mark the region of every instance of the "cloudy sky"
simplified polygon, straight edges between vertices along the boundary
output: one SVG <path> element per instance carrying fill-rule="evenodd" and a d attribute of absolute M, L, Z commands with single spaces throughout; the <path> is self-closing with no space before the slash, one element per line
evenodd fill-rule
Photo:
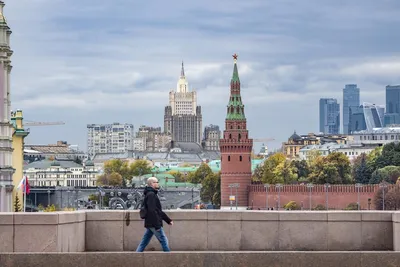
<path fill-rule="evenodd" d="M 342 89 L 346 83 L 357 83 L 361 89 L 361 100 L 378 104 L 385 104 L 385 85 L 400 84 L 400 53 L 399 49 L 400 1 L 396 0 L 303 0 L 223 0 L 213 1 L 153 0 L 145 1 L 131 0 L 5 0 L 6 5 L 4 13 L 12 30 L 13 67 L 12 74 L 12 109 L 23 109 L 25 119 L 31 121 L 66 121 L 63 126 L 33 127 L 26 143 L 53 143 L 59 140 L 65 140 L 86 150 L 86 125 L 90 123 L 110 123 L 115 122 L 163 126 L 163 110 L 168 101 L 168 90 L 175 88 L 180 72 L 180 63 L 184 60 L 186 73 L 190 86 L 198 91 L 198 101 L 203 111 L 203 124 L 216 124 L 223 126 L 229 94 L 229 84 L 232 71 L 232 53 L 239 54 L 238 66 L 242 85 L 242 92 L 251 138 L 276 138 L 269 147 L 277 147 L 295 131 L 301 133 L 318 132 L 318 100 L 322 97 L 336 97 L 342 104 Z"/>

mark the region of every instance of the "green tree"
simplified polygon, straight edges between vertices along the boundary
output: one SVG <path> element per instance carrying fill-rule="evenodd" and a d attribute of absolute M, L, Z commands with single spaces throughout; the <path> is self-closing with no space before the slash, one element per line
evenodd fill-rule
<path fill-rule="evenodd" d="M 98 176 L 97 179 L 97 185 L 104 186 L 120 186 L 123 184 L 123 180 L 122 175 L 116 172 L 114 172 L 110 174 L 105 174 L 107 173 Z"/>
<path fill-rule="evenodd" d="M 202 182 L 207 176 L 208 175 L 212 173 L 212 171 L 210 167 L 205 163 L 202 163 L 197 169 L 194 173 L 190 178 L 191 178 L 191 182 L 197 184 Z"/>
<path fill-rule="evenodd" d="M 175 178 L 175 182 L 185 182 L 185 175 L 178 171 L 173 170 L 171 171 L 167 172 Z"/>
<path fill-rule="evenodd" d="M 135 160 L 130 166 L 130 171 L 131 175 L 135 176 L 139 176 L 152 173 L 151 172 L 151 168 L 149 164 L 146 160 Z"/>
<path fill-rule="evenodd" d="M 316 160 L 321 157 L 322 157 L 322 155 L 321 151 L 317 150 L 318 149 L 314 149 L 307 152 L 307 157 L 308 165 L 310 166 L 314 165 Z"/>
<path fill-rule="evenodd" d="M 289 161 L 285 160 L 284 162 L 279 163 L 276 167 L 273 172 L 275 176 L 279 180 L 283 181 L 283 183 L 288 184 L 290 184 L 296 181 L 297 181 L 298 175 L 297 177 L 296 169 L 291 165 Z"/>
<path fill-rule="evenodd" d="M 21 205 L 20 200 L 18 196 L 18 195 L 17 193 L 15 197 L 14 208 L 14 212 L 20 212 L 21 210 Z"/>
<path fill-rule="evenodd" d="M 258 164 L 254 170 L 252 177 L 252 179 L 254 182 L 258 182 L 262 181 L 263 176 L 264 172 L 264 168 L 262 164 Z"/>
<path fill-rule="evenodd" d="M 383 147 L 377 147 L 367 155 L 367 165 L 371 174 L 376 170 L 380 168 L 381 163 L 378 163 L 378 158 L 380 158 L 382 151 Z M 383 165 L 382 167 L 384 167 Z"/>
<path fill-rule="evenodd" d="M 381 151 L 381 154 L 377 156 L 376 163 L 376 168 L 382 168 L 388 166 L 400 166 L 400 143 L 396 143 L 392 142 L 385 145 L 383 147 Z"/>
<path fill-rule="evenodd" d="M 310 170 L 308 162 L 305 160 L 294 160 L 291 162 L 291 166 L 296 170 L 297 178 L 300 181 L 307 181 L 308 178 L 310 173 Z"/>
<path fill-rule="evenodd" d="M 370 169 L 368 165 L 368 158 L 366 154 L 362 152 L 355 160 L 352 166 L 352 176 L 355 183 L 360 183 L 365 184 L 369 183 L 369 182 L 371 178 L 371 173 Z"/>
<path fill-rule="evenodd" d="M 216 205 L 220 205 L 221 200 L 220 195 L 220 188 L 221 184 L 220 173 L 214 173 L 210 172 L 202 181 L 202 187 L 200 192 L 202 201 L 207 202 L 211 202 L 211 204 Z"/>
<path fill-rule="evenodd" d="M 333 162 L 329 162 L 326 157 L 324 157 L 320 156 L 314 160 L 314 163 L 312 167 L 312 170 L 309 177 L 309 181 L 316 184 L 322 184 L 326 183 L 335 184 L 340 184 L 341 180 L 337 169 L 334 163 Z"/>
<path fill-rule="evenodd" d="M 338 152 L 333 152 L 327 156 L 326 159 L 329 163 L 333 163 L 337 170 L 340 179 L 339 183 L 346 184 L 350 183 L 352 182 L 350 162 L 348 158 L 344 153 Z"/>
<path fill-rule="evenodd" d="M 276 153 L 266 159 L 264 162 L 263 169 L 264 167 L 263 174 L 263 180 L 262 178 L 263 183 L 274 184 L 279 183 L 283 183 L 284 181 L 282 176 L 277 176 L 277 174 L 275 171 L 278 165 L 282 163 L 283 165 L 286 160 L 286 156 L 282 153 Z"/>
<path fill-rule="evenodd" d="M 378 184 L 384 181 L 391 184 L 395 184 L 398 180 L 400 176 L 400 166 L 388 166 L 381 168 L 374 171 L 369 182 L 371 184 Z"/>

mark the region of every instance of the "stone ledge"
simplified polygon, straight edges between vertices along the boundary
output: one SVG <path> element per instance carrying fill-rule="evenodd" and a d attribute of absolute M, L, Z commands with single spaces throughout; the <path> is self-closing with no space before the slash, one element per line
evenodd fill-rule
<path fill-rule="evenodd" d="M 213 251 L 200 251 L 196 252 L 173 252 L 169 253 L 159 252 L 148 252 L 144 253 L 126 252 L 93 252 L 71 253 L 0 253 L 0 266 L 5 267 L 22 266 L 26 267 L 47 266 L 67 267 L 68 266 L 81 267 L 114 266 L 123 267 L 127 266 L 146 267 L 160 266 L 167 267 L 178 267 L 189 266 L 193 267 L 208 266 L 212 267 L 223 266 L 250 266 L 255 267 L 274 266 L 284 267 L 288 266 L 305 267 L 331 267 L 335 266 L 348 267 L 400 266 L 400 252 L 370 252 L 366 251 L 358 252 L 339 252 L 335 251 L 329 252 L 325 251 L 317 252 L 287 251 L 264 252 L 242 251 L 225 252 Z"/>

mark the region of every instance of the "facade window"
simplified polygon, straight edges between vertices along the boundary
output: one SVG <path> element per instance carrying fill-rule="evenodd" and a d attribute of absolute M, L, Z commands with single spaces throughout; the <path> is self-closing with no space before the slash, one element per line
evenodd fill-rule
<path fill-rule="evenodd" d="M 228 161 L 230 161 L 230 156 L 228 156 Z"/>
<path fill-rule="evenodd" d="M 240 142 L 241 138 L 241 134 L 238 135 L 238 139 Z"/>
<path fill-rule="evenodd" d="M 242 161 L 242 156 L 241 157 L 240 155 L 239 160 Z"/>
<path fill-rule="evenodd" d="M 230 135 L 229 133 L 229 139 L 233 138 L 232 137 L 231 133 Z"/>

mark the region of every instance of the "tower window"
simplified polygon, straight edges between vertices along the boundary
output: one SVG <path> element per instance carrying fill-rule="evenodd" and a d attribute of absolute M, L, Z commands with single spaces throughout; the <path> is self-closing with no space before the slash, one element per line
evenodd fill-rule
<path fill-rule="evenodd" d="M 233 126 L 231 124 L 230 129 L 233 129 Z"/>
<path fill-rule="evenodd" d="M 238 135 L 238 139 L 240 142 L 241 138 L 241 134 Z"/>
<path fill-rule="evenodd" d="M 230 156 L 228 156 L 228 161 L 230 161 Z"/>
<path fill-rule="evenodd" d="M 241 129 L 240 125 L 238 125 L 238 129 Z"/>
<path fill-rule="evenodd" d="M 229 135 L 229 139 L 232 139 L 232 135 L 230 133 Z"/>
<path fill-rule="evenodd" d="M 241 157 L 240 155 L 239 160 L 242 161 L 242 156 Z"/>

